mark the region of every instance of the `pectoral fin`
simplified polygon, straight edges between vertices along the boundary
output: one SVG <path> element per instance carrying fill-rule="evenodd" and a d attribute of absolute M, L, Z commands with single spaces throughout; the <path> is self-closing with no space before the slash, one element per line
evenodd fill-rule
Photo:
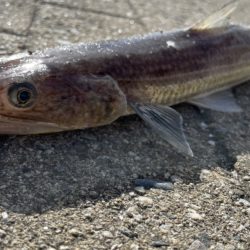
<path fill-rule="evenodd" d="M 183 131 L 183 120 L 181 115 L 176 111 L 172 108 L 158 105 L 144 104 L 132 103 L 131 106 L 140 117 L 156 131 L 159 135 L 173 146 L 177 148 L 181 153 L 191 156 L 193 156 L 193 153 L 187 141 Z"/>
<path fill-rule="evenodd" d="M 231 91 L 232 90 L 225 90 L 227 91 L 218 92 L 207 96 L 194 98 L 193 99 L 188 101 L 188 103 L 190 103 L 200 107 L 206 108 L 217 111 L 224 112 L 240 112 L 242 111 L 241 107 L 237 104 L 235 99 Z"/>
<path fill-rule="evenodd" d="M 224 26 L 228 24 L 228 20 L 231 14 L 234 12 L 238 5 L 238 1 L 231 1 L 223 7 L 218 11 L 214 13 L 205 19 L 195 24 L 191 29 L 192 30 L 202 30 L 211 28 Z"/>

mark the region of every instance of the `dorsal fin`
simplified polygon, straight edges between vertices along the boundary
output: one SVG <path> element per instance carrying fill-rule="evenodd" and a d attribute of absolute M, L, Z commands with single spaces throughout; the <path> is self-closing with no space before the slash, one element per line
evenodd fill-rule
<path fill-rule="evenodd" d="M 193 26 L 192 25 L 191 30 L 202 30 L 216 27 L 220 27 L 225 25 L 228 24 L 229 19 L 231 14 L 235 11 L 238 5 L 238 1 L 234 0 L 235 1 L 230 2 L 223 7 L 218 11 L 217 11 L 205 19 L 197 23 Z"/>

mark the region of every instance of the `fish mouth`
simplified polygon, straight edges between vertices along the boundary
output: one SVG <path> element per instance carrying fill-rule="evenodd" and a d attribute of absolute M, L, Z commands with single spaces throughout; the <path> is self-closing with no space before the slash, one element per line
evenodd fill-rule
<path fill-rule="evenodd" d="M 21 135 L 42 134 L 57 132 L 63 131 L 68 129 L 60 127 L 60 126 L 54 123 L 43 122 L 31 120 L 21 119 L 14 118 L 0 115 L 0 134 Z"/>

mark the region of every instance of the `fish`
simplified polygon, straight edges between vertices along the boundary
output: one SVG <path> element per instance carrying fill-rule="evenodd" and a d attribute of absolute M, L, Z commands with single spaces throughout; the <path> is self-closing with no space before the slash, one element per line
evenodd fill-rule
<path fill-rule="evenodd" d="M 49 133 L 108 125 L 120 117 L 132 114 L 137 114 L 162 138 L 184 155 L 194 156 L 183 129 L 183 119 L 180 113 L 175 110 L 173 106 L 183 102 L 221 112 L 242 112 L 241 108 L 237 103 L 231 91 L 232 87 L 250 80 L 250 27 L 232 23 L 228 20 L 239 2 L 233 1 L 203 20 L 190 27 L 166 32 L 158 32 L 115 40 L 110 40 L 88 43 L 72 44 L 40 51 L 23 53 L 2 57 L 0 61 L 0 134 L 36 134 Z"/>

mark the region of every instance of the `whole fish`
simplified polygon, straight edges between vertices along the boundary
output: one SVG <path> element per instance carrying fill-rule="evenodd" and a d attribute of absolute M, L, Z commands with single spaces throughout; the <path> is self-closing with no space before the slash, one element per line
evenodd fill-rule
<path fill-rule="evenodd" d="M 190 28 L 169 32 L 161 32 L 125 39 L 84 44 L 72 45 L 30 53 L 18 54 L 0 59 L 0 134 L 27 134 L 46 133 L 100 126 L 111 123 L 121 116 L 136 113 L 166 140 L 184 154 L 193 155 L 192 151 L 183 132 L 181 115 L 170 106 L 183 102 L 188 102 L 203 107 L 226 112 L 240 112 L 240 108 L 236 103 L 230 91 L 225 90 L 250 79 L 250 28 L 227 23 L 229 15 L 236 9 L 236 2 L 229 4 L 203 21 Z"/>

